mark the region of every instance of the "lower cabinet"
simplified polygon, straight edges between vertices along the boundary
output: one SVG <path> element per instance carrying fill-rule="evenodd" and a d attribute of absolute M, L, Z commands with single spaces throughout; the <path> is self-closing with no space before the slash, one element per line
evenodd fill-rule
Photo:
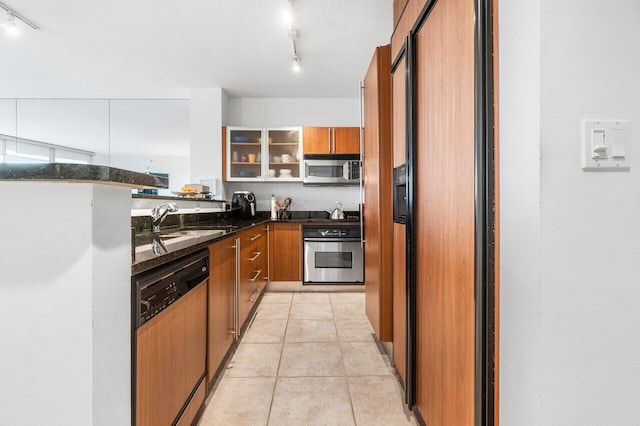
<path fill-rule="evenodd" d="M 394 223 L 393 226 L 393 290 L 393 362 L 403 382 L 406 383 L 406 367 L 405 363 L 406 351 L 406 227 L 404 224 Z"/>
<path fill-rule="evenodd" d="M 207 285 L 206 281 L 192 290 L 137 330 L 136 389 L 136 426 L 171 425 L 176 419 L 178 414 L 203 375 L 206 369 L 207 315 Z M 170 350 L 178 347 L 181 350 Z"/>
<path fill-rule="evenodd" d="M 267 248 L 266 225 L 262 226 L 258 226 L 242 232 L 238 236 L 240 244 L 240 257 L 239 298 L 239 306 L 240 326 L 244 323 L 255 303 L 264 289 L 267 278 Z"/>
<path fill-rule="evenodd" d="M 231 237 L 209 245 L 210 259 L 210 271 L 208 301 L 208 379 L 211 383 L 217 370 L 221 364 L 227 352 L 233 343 L 236 331 L 235 318 L 235 291 L 236 265 L 235 238 Z"/>
<path fill-rule="evenodd" d="M 269 281 L 302 281 L 302 225 L 294 223 L 271 223 L 269 227 Z"/>

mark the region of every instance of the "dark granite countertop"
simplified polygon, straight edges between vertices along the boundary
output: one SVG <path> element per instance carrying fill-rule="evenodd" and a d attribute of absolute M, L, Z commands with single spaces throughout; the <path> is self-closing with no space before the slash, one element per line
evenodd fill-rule
<path fill-rule="evenodd" d="M 0 164 L 0 180 L 27 181 L 62 181 L 86 183 L 94 183 L 134 187 L 161 188 L 168 188 L 168 182 L 166 178 L 106 166 L 58 163 L 50 163 L 46 164 Z"/>
<path fill-rule="evenodd" d="M 159 238 L 162 244 L 156 244 L 159 254 L 155 254 L 152 249 L 153 237 L 150 232 L 136 234 L 133 243 L 135 250 L 135 256 L 132 260 L 131 274 L 135 275 L 197 251 L 206 248 L 213 243 L 255 226 L 266 224 L 270 220 L 262 218 L 257 218 L 253 220 L 240 220 L 236 219 L 222 223 L 199 224 L 195 226 L 163 228 Z M 183 231 L 206 231 L 218 229 L 222 232 L 198 236 L 170 237 Z"/>
<path fill-rule="evenodd" d="M 291 212 L 293 217 L 288 219 L 274 221 L 269 219 L 269 212 L 263 212 L 259 211 L 256 217 L 252 219 L 245 219 L 233 218 L 229 213 L 221 213 L 207 217 L 209 221 L 203 222 L 199 221 L 190 223 L 175 221 L 169 226 L 163 227 L 159 239 L 163 244 L 156 243 L 156 249 L 159 254 L 155 254 L 152 249 L 153 240 L 151 232 L 140 232 L 140 223 L 138 226 L 134 244 L 137 250 L 132 263 L 132 276 L 164 264 L 205 248 L 219 240 L 232 236 L 237 233 L 253 227 L 270 223 L 290 223 L 319 224 L 332 223 L 336 224 L 359 223 L 359 217 L 351 214 L 347 215 L 347 219 L 341 220 L 330 220 L 325 212 L 306 211 L 302 212 Z M 179 237 L 175 235 L 185 231 L 205 231 L 219 229 L 222 232 L 205 235 Z M 143 229 L 150 229 L 146 225 Z"/>

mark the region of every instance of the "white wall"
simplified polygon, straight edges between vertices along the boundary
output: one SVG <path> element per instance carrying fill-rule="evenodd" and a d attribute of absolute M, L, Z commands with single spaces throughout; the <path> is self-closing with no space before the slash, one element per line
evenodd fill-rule
<path fill-rule="evenodd" d="M 539 321 L 540 301 L 540 174 L 539 170 L 540 148 L 540 43 L 539 0 L 500 1 L 499 57 L 500 125 L 500 285 L 500 424 L 505 425 L 539 425 L 540 359 Z"/>
<path fill-rule="evenodd" d="M 335 99 L 331 98 L 271 98 L 267 99 L 257 98 L 229 98 L 226 125 L 237 126 L 279 127 L 284 126 L 322 126 L 355 127 L 360 126 L 360 106 L 358 98 Z M 235 190 L 249 190 L 255 192 L 258 203 L 258 210 L 269 210 L 270 195 L 274 193 L 279 200 L 291 195 L 293 201 L 291 210 L 324 210 L 334 201 L 341 201 L 347 210 L 358 210 L 359 198 L 359 187 L 316 187 L 304 186 L 300 183 L 234 183 L 225 183 L 229 199 Z"/>
<path fill-rule="evenodd" d="M 215 178 L 221 179 L 222 173 L 222 130 L 223 102 L 226 102 L 221 88 L 200 88 L 191 90 L 190 109 L 190 183 L 197 183 L 201 180 Z M 224 190 L 219 179 L 216 191 L 218 198 L 224 198 Z"/>
<path fill-rule="evenodd" d="M 574 0 L 562 1 L 541 0 L 532 2 L 500 2 L 501 220 L 501 425 L 640 425 L 640 312 L 638 308 L 640 267 L 640 220 L 640 152 L 638 148 L 640 116 L 640 55 L 640 34 L 636 29 L 640 18 L 640 4 L 630 0 L 617 0 L 606 4 Z M 580 119 L 631 119 L 630 173 L 584 173 L 580 167 Z M 539 167 L 539 196 L 536 181 L 536 168 Z"/>
<path fill-rule="evenodd" d="M 121 425 L 130 423 L 131 348 L 130 277 L 130 189 L 122 187 L 56 182 L 6 182 L 0 182 L 0 234 L 3 242 L 0 246 L 0 294 L 0 335 L 3 339 L 0 354 L 0 425 Z"/>
<path fill-rule="evenodd" d="M 230 98 L 228 102 L 227 120 L 224 124 L 230 126 L 326 126 L 347 127 L 360 125 L 360 106 L 358 98 Z"/>
<path fill-rule="evenodd" d="M 640 31 L 640 2 L 629 0 L 616 0 L 605 4 L 592 1 L 566 0 L 562 2 L 543 0 L 541 11 L 541 211 L 542 253 L 541 324 L 542 334 L 541 383 L 542 424 L 611 425 L 640 425 L 640 229 L 640 131 Z M 630 151 L 631 173 L 586 173 L 580 170 L 580 120 L 584 118 L 621 118 L 633 120 Z"/>

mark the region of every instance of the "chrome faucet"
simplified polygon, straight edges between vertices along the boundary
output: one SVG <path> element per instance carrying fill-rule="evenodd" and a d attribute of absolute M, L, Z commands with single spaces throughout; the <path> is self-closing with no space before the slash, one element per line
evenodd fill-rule
<path fill-rule="evenodd" d="M 151 215 L 153 220 L 152 225 L 152 233 L 160 233 L 160 225 L 161 223 L 169 212 L 177 212 L 178 208 L 177 204 L 173 202 L 168 203 L 152 208 Z"/>

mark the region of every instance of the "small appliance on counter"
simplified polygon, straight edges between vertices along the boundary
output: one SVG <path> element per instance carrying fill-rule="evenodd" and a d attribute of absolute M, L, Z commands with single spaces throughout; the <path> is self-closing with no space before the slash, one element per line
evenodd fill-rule
<path fill-rule="evenodd" d="M 235 211 L 235 215 L 240 218 L 246 219 L 250 219 L 256 216 L 256 201 L 255 196 L 252 192 L 248 191 L 235 191 L 232 197 L 232 204 L 241 208 Z"/>
<path fill-rule="evenodd" d="M 343 211 L 343 207 L 342 203 L 336 201 L 328 208 L 330 209 L 326 210 L 329 214 L 329 218 L 333 220 L 340 220 L 345 219 L 345 216 Z"/>
<path fill-rule="evenodd" d="M 206 185 L 198 184 L 186 184 L 177 191 L 172 191 L 172 194 L 183 197 L 192 198 L 211 199 L 211 194 L 210 187 Z"/>

